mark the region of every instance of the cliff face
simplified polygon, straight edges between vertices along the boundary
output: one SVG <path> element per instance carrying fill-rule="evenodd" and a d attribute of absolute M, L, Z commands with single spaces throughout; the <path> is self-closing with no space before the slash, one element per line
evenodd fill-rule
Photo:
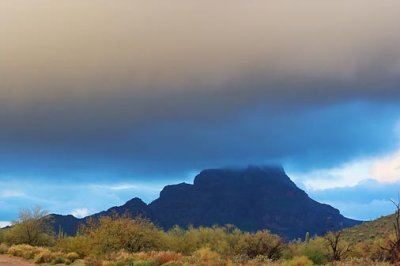
<path fill-rule="evenodd" d="M 140 215 L 145 216 L 164 229 L 168 229 L 175 225 L 186 226 L 190 225 L 197 226 L 206 226 L 232 224 L 246 231 L 253 231 L 267 229 L 287 239 L 303 237 L 307 233 L 320 235 L 331 230 L 335 230 L 356 225 L 359 221 L 348 219 L 341 215 L 338 210 L 328 205 L 319 203 L 309 198 L 307 194 L 293 183 L 281 167 L 249 167 L 241 170 L 223 169 L 215 169 L 205 170 L 196 176 L 193 185 L 184 183 L 166 186 L 160 193 L 160 197 L 148 205 L 136 198 L 119 207 L 114 207 L 105 212 L 93 215 L 97 217 L 104 215 L 109 215 L 114 212 L 119 214 L 128 213 L 133 216 Z M 86 221 L 86 217 L 76 223 Z"/>

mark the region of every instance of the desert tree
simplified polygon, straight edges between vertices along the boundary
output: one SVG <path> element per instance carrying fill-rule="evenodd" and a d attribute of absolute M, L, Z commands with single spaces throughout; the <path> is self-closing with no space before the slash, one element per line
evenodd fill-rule
<path fill-rule="evenodd" d="M 336 232 L 329 232 L 325 237 L 332 262 L 339 261 L 343 259 L 347 256 L 351 249 L 351 245 L 342 239 L 342 234 L 341 230 Z"/>
<path fill-rule="evenodd" d="M 52 223 L 47 211 L 38 206 L 33 208 L 20 210 L 19 215 L 17 220 L 13 222 L 11 228 L 6 232 L 5 237 L 8 242 L 15 244 L 43 245 L 48 245 L 53 239 L 53 235 Z"/>

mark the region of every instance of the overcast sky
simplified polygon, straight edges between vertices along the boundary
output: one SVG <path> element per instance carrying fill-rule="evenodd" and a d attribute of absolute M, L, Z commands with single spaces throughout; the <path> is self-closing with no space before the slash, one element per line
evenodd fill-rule
<path fill-rule="evenodd" d="M 25 0 L 3 0 L 0 6 L 0 221 L 14 220 L 19 208 L 38 204 L 52 212 L 82 216 L 120 204 L 137 195 L 149 202 L 156 198 L 163 185 L 183 181 L 191 182 L 198 171 L 208 168 L 277 163 L 282 164 L 292 179 L 315 199 L 332 204 L 351 218 L 372 219 L 393 211 L 389 199 L 397 197 L 400 187 L 400 23 L 398 0 L 383 0 L 213 1 L 175 0 L 164 2 L 149 0 L 137 1 Z"/>

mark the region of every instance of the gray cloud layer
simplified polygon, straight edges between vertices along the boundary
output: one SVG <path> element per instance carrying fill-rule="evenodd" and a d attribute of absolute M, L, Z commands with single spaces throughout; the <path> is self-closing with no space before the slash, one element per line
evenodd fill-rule
<path fill-rule="evenodd" d="M 293 117 L 291 121 L 296 121 L 297 112 L 352 101 L 373 101 L 397 103 L 400 98 L 400 39 L 399 18 L 400 2 L 396 0 L 282 1 L 207 1 L 178 0 L 170 2 L 148 1 L 120 1 L 36 0 L 27 2 L 22 0 L 7 0 L 0 3 L 0 115 L 2 156 L 22 157 L 29 153 L 37 154 L 58 151 L 89 157 L 96 154 L 130 160 L 139 160 L 146 157 L 161 160 L 166 152 L 181 144 L 178 131 L 184 137 L 190 135 L 188 144 L 212 141 L 210 147 L 221 145 L 220 154 L 230 152 L 227 148 L 239 141 L 233 140 L 222 147 L 230 124 L 239 124 L 230 131 L 239 134 L 247 125 L 239 123 L 243 113 L 261 107 L 259 122 L 267 124 Z M 275 146 L 260 145 L 257 152 L 248 152 L 249 160 L 260 158 L 263 149 L 277 150 L 276 158 L 283 152 L 294 153 L 279 143 Z M 285 130 L 300 130 L 302 127 L 278 122 L 282 126 L 270 133 L 268 125 L 258 132 L 270 138 Z M 178 159 L 186 158 L 189 151 L 184 149 L 173 155 Z M 187 127 L 197 128 L 212 133 L 192 133 Z M 152 136 L 160 141 L 150 141 L 145 136 Z M 275 158 L 273 152 L 268 152 L 267 159 Z M 202 156 L 210 156 L 210 152 L 198 153 Z M 349 139 L 359 135 L 349 133 Z M 214 133 L 220 126 L 224 128 Z M 196 144 L 193 148 L 202 149 Z"/>

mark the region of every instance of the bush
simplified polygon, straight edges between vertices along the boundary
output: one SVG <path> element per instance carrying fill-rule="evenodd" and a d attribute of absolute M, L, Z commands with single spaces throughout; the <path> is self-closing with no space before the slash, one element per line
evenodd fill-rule
<path fill-rule="evenodd" d="M 60 256 L 58 256 L 54 258 L 51 262 L 51 264 L 64 264 L 66 261 L 66 259 Z"/>
<path fill-rule="evenodd" d="M 163 244 L 164 233 L 153 224 L 147 220 L 139 218 L 133 219 L 126 217 L 102 217 L 97 221 L 91 221 L 83 230 L 84 234 L 88 239 L 91 249 L 91 254 L 103 257 L 106 257 L 120 250 L 125 250 L 129 252 L 154 251 L 160 250 Z"/>
<path fill-rule="evenodd" d="M 260 255 L 265 256 L 270 259 L 275 260 L 280 258 L 282 250 L 284 246 L 282 241 L 280 237 L 272 234 L 267 231 L 260 231 L 253 234 L 245 234 L 240 240 L 238 244 L 240 253 L 245 254 L 250 258 L 254 258 Z"/>
<path fill-rule="evenodd" d="M 36 254 L 34 258 L 34 262 L 38 264 L 43 263 L 48 263 L 52 262 L 53 259 L 54 261 L 54 255 L 51 251 L 47 249 L 43 249 L 40 253 Z"/>
<path fill-rule="evenodd" d="M 9 249 L 8 245 L 4 244 L 5 243 L 0 243 L 0 254 L 6 254 L 8 253 L 8 249 Z"/>
<path fill-rule="evenodd" d="M 299 257 L 295 257 L 290 260 L 284 264 L 286 265 L 284 266 L 313 266 L 314 264 L 310 259 L 305 256 L 301 256 Z"/>
<path fill-rule="evenodd" d="M 318 237 L 316 238 L 310 240 L 310 241 L 302 243 L 302 244 L 298 253 L 299 256 L 305 256 L 309 258 L 313 263 L 318 265 L 322 265 L 328 262 L 329 260 L 329 256 L 328 251 L 325 246 L 325 241 L 322 237 Z"/>
<path fill-rule="evenodd" d="M 225 264 L 220 254 L 211 250 L 210 248 L 201 248 L 193 253 L 192 258 L 192 263 L 196 264 L 200 263 L 203 265 L 210 265 L 208 266 L 215 265 L 223 265 Z"/>
<path fill-rule="evenodd" d="M 66 259 L 67 259 L 72 262 L 73 262 L 79 259 L 80 257 L 78 253 L 74 252 L 70 252 L 65 255 Z"/>
<path fill-rule="evenodd" d="M 133 266 L 153 266 L 155 265 L 154 262 L 150 261 L 142 260 L 143 261 L 138 261 L 133 264 Z"/>
<path fill-rule="evenodd" d="M 145 253 L 144 252 L 136 254 L 137 258 L 141 260 L 152 261 L 154 265 L 158 266 L 163 265 L 167 263 L 172 261 L 176 261 L 182 258 L 182 255 L 178 253 L 171 251 L 167 251 L 155 252 L 154 251 Z"/>
<path fill-rule="evenodd" d="M 25 209 L 20 211 L 19 215 L 19 219 L 14 223 L 12 227 L 4 232 L 4 241 L 10 244 L 26 244 L 34 246 L 48 246 L 54 244 L 54 235 L 52 229 L 50 220 L 47 216 L 47 212 L 38 207 L 31 209 Z"/>
<path fill-rule="evenodd" d="M 87 237 L 82 235 L 78 235 L 74 237 L 62 237 L 57 240 L 55 247 L 57 249 L 67 253 L 71 253 L 72 252 L 78 254 L 79 257 L 83 257 L 88 256 L 91 252 L 92 248 L 91 246 L 90 239 Z"/>
<path fill-rule="evenodd" d="M 37 253 L 41 252 L 43 250 L 39 248 L 24 244 L 20 244 L 22 245 L 15 245 L 11 246 L 8 250 L 8 254 L 26 259 L 33 259 Z"/>
<path fill-rule="evenodd" d="M 272 265 L 276 265 L 272 260 L 265 256 L 260 255 L 255 258 L 249 261 L 248 262 L 246 265 L 251 266 L 259 266 Z"/>

